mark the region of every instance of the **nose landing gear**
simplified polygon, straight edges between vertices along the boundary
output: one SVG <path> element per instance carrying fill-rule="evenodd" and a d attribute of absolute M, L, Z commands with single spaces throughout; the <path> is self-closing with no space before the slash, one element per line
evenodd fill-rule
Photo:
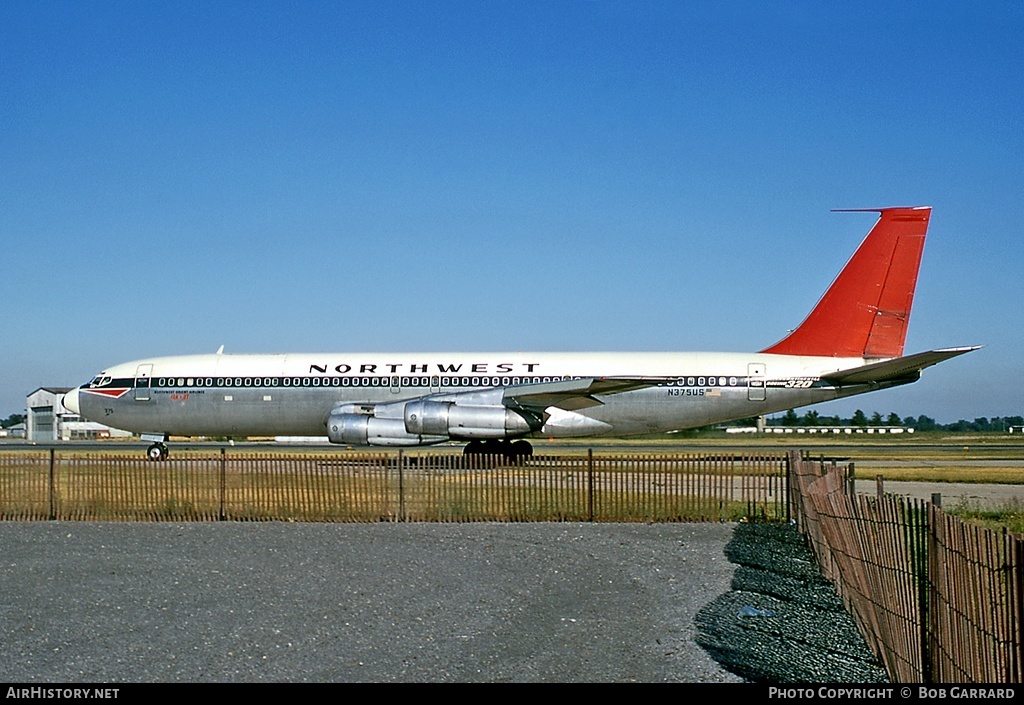
<path fill-rule="evenodd" d="M 169 455 L 168 447 L 162 443 L 153 443 L 146 451 L 147 458 L 152 461 L 163 461 L 167 459 Z"/>

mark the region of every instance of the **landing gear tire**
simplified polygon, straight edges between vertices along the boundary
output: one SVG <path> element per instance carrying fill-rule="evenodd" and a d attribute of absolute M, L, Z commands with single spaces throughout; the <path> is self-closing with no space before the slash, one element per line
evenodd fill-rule
<path fill-rule="evenodd" d="M 533 453 L 533 449 L 531 444 L 524 440 L 519 440 L 511 443 L 509 449 L 510 456 L 513 458 L 524 458 L 531 457 Z"/>
<path fill-rule="evenodd" d="M 169 452 L 166 446 L 161 443 L 153 443 L 147 450 L 147 458 L 152 461 L 163 461 L 168 458 Z"/>
<path fill-rule="evenodd" d="M 484 441 L 476 440 L 470 441 L 463 449 L 464 456 L 475 456 L 480 455 L 501 456 L 509 460 L 517 460 L 532 456 L 533 452 L 532 446 L 529 442 L 522 440 L 511 442 L 507 440 L 489 439 Z"/>
<path fill-rule="evenodd" d="M 463 449 L 464 456 L 479 455 L 484 454 L 484 444 L 478 440 L 472 440 Z"/>
<path fill-rule="evenodd" d="M 495 439 L 488 439 L 483 442 L 483 453 L 492 456 L 507 455 L 508 441 Z"/>

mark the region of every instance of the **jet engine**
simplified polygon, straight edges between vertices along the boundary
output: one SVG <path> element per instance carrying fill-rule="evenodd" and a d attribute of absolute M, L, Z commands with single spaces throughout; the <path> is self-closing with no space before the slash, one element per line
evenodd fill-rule
<path fill-rule="evenodd" d="M 400 446 L 410 446 L 427 445 L 448 440 L 448 436 L 436 436 L 432 437 L 411 434 L 406 431 L 404 422 L 401 418 L 379 417 L 374 414 L 375 410 L 372 405 L 345 404 L 335 408 L 327 418 L 327 433 L 329 441 L 333 443 L 357 445 Z"/>
<path fill-rule="evenodd" d="M 449 440 L 498 439 L 526 435 L 540 426 L 539 418 L 532 423 L 526 416 L 504 406 L 460 404 L 455 401 L 438 401 L 420 399 L 409 402 L 377 405 L 367 404 L 343 404 L 334 408 L 326 419 L 328 439 L 333 443 L 358 445 L 407 446 L 429 445 Z"/>
<path fill-rule="evenodd" d="M 424 435 L 443 435 L 459 439 L 498 439 L 526 434 L 534 430 L 524 416 L 504 406 L 490 405 L 463 405 L 448 401 L 434 401 L 421 399 L 406 403 L 404 410 L 404 428 L 409 434 Z"/>

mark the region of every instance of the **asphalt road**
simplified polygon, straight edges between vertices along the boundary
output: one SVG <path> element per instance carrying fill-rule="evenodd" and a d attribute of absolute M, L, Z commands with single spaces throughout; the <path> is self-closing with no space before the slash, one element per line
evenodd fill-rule
<path fill-rule="evenodd" d="M 725 524 L 193 524 L 0 522 L 0 682 L 94 683 L 171 682 L 738 682 L 693 642 L 693 618 L 699 609 L 729 590 L 734 567 L 722 553 L 735 527 Z"/>
<path fill-rule="evenodd" d="M 950 509 L 962 505 L 995 509 L 1024 505 L 1024 485 L 1018 485 L 987 483 L 949 483 L 902 481 L 883 481 L 883 492 L 913 499 L 931 501 L 935 494 L 941 495 L 940 502 L 943 509 Z M 855 480 L 855 491 L 860 494 L 877 494 L 877 484 L 875 480 Z"/>

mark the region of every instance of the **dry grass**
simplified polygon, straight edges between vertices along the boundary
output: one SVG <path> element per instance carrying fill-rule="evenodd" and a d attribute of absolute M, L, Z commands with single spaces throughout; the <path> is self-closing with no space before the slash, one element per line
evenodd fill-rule
<path fill-rule="evenodd" d="M 0 454 L 0 516 L 10 519 L 144 520 L 365 521 L 736 521 L 745 517 L 779 518 L 783 462 L 727 462 L 722 459 L 671 461 L 665 456 L 646 462 L 631 459 L 621 464 L 607 458 L 595 463 L 592 474 L 586 462 L 536 458 L 525 467 L 484 458 L 465 460 L 461 456 L 407 455 L 400 474 L 396 453 L 357 453 L 329 451 L 301 455 L 244 451 L 216 455 L 184 452 L 165 462 L 149 462 L 135 454 L 63 453 L 55 456 L 51 472 L 49 453 Z"/>
<path fill-rule="evenodd" d="M 995 507 L 987 506 L 973 500 L 945 509 L 947 513 L 955 515 L 970 523 L 994 530 L 1000 531 L 1004 529 L 1010 533 L 1024 534 L 1024 504 L 1019 500 L 1008 500 Z"/>

